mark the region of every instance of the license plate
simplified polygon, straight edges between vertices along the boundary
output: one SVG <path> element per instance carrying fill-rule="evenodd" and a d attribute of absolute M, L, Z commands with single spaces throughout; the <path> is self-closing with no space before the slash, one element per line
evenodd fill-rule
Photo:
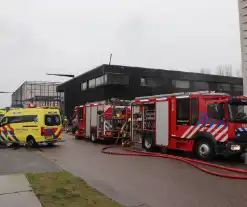
<path fill-rule="evenodd" d="M 110 132 L 106 132 L 106 136 L 111 136 L 113 134 Z"/>
<path fill-rule="evenodd" d="M 50 140 L 54 138 L 51 136 L 45 136 L 45 139 Z"/>

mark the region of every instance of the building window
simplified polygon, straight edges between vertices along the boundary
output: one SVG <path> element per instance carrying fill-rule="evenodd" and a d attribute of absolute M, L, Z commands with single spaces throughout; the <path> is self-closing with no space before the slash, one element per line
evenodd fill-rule
<path fill-rule="evenodd" d="M 231 91 L 231 89 L 230 84 L 223 84 L 219 83 L 221 84 L 217 84 L 217 90 L 220 91 Z"/>
<path fill-rule="evenodd" d="M 234 91 L 238 92 L 242 92 L 243 90 L 243 86 L 241 85 L 233 85 Z"/>
<path fill-rule="evenodd" d="M 129 76 L 127 76 L 121 73 L 109 73 L 105 75 L 105 83 L 109 84 L 118 85 L 129 85 Z"/>
<path fill-rule="evenodd" d="M 172 80 L 172 82 L 173 86 L 177 88 L 186 89 L 190 88 L 190 82 L 185 80 Z"/>
<path fill-rule="evenodd" d="M 155 87 L 157 87 L 157 84 L 155 79 L 149 78 L 141 78 L 140 81 L 140 86 Z"/>
<path fill-rule="evenodd" d="M 104 75 L 99 77 L 95 79 L 95 85 L 96 87 L 104 84 L 107 83 L 107 74 Z"/>
<path fill-rule="evenodd" d="M 103 77 L 104 84 L 108 83 L 108 75 L 106 73 Z"/>
<path fill-rule="evenodd" d="M 102 84 L 105 84 L 104 75 L 100 77 Z"/>
<path fill-rule="evenodd" d="M 87 82 L 83 82 L 85 83 L 81 83 L 81 91 L 83 91 L 87 89 Z"/>
<path fill-rule="evenodd" d="M 96 79 L 96 86 L 99 86 L 103 84 L 104 82 L 102 80 L 102 76 L 97 78 Z"/>
<path fill-rule="evenodd" d="M 93 80 L 89 80 L 89 88 L 95 88 L 95 79 L 91 79 Z"/>
<path fill-rule="evenodd" d="M 146 79 L 145 78 L 141 78 L 140 81 L 140 85 L 143 86 L 147 86 L 146 83 Z"/>
<path fill-rule="evenodd" d="M 209 83 L 200 81 L 196 81 L 198 82 L 194 82 L 194 89 L 197 90 L 209 90 Z"/>

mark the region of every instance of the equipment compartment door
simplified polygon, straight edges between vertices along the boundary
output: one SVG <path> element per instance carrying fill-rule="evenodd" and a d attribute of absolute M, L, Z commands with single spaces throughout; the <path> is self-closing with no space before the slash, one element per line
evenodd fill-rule
<path fill-rule="evenodd" d="M 90 137 L 90 133 L 91 121 L 91 116 L 89 115 L 91 115 L 90 111 L 90 107 L 86 107 L 86 137 Z"/>
<path fill-rule="evenodd" d="M 169 134 L 169 105 L 168 101 L 163 101 L 165 102 L 157 102 L 156 105 L 156 145 L 165 146 L 169 145 L 168 144 Z"/>
<path fill-rule="evenodd" d="M 101 105 L 99 107 L 98 105 L 97 117 L 98 115 L 97 128 L 97 137 L 99 137 L 101 131 L 101 133 L 103 132 L 104 134 L 104 116 L 103 118 L 104 112 L 104 107 L 105 106 Z"/>
<path fill-rule="evenodd" d="M 143 106 L 135 105 L 133 106 L 132 107 L 132 117 L 131 121 L 132 125 L 131 128 L 132 134 L 131 132 L 132 141 L 135 142 L 140 142 L 141 144 L 142 139 L 142 135 L 141 133 L 143 129 Z"/>
<path fill-rule="evenodd" d="M 96 127 L 97 125 L 97 106 L 93 106 L 92 108 L 91 106 L 91 127 Z"/>

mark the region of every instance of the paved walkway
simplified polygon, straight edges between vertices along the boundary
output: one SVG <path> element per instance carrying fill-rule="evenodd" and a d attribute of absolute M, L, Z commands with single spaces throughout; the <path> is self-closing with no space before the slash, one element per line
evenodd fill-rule
<path fill-rule="evenodd" d="M 1 163 L 5 163 L 0 166 L 0 175 L 19 174 L 42 172 L 57 172 L 61 170 L 59 167 L 52 162 L 46 158 L 36 153 L 37 149 L 29 149 L 21 148 L 14 150 L 11 148 L 7 149 L 0 149 L 0 151 Z"/>
<path fill-rule="evenodd" d="M 35 207 L 41 207 L 41 205 L 38 199 L 32 190 L 28 181 L 25 176 L 26 175 L 2 175 L 4 176 L 0 176 L 0 184 L 1 182 L 0 189 L 0 205 L 6 207 L 28 207 L 26 206 Z"/>

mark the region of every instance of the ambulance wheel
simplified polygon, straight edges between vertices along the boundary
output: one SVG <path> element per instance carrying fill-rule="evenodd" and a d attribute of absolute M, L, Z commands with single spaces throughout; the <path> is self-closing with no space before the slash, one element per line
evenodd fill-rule
<path fill-rule="evenodd" d="M 95 143 L 97 140 L 95 133 L 91 133 L 91 134 L 90 138 L 91 142 Z"/>
<path fill-rule="evenodd" d="M 195 153 L 198 158 L 202 160 L 208 161 L 213 159 L 215 157 L 215 153 L 213 144 L 210 140 L 201 138 L 197 142 L 196 140 L 195 149 Z"/>
<path fill-rule="evenodd" d="M 144 137 L 142 140 L 142 146 L 145 150 L 150 151 L 152 151 L 154 149 L 153 142 L 153 138 L 151 137 Z"/>
<path fill-rule="evenodd" d="M 35 137 L 29 136 L 28 136 L 26 140 L 26 141 L 28 145 L 28 146 L 33 147 L 37 147 L 38 145 L 34 138 Z"/>

